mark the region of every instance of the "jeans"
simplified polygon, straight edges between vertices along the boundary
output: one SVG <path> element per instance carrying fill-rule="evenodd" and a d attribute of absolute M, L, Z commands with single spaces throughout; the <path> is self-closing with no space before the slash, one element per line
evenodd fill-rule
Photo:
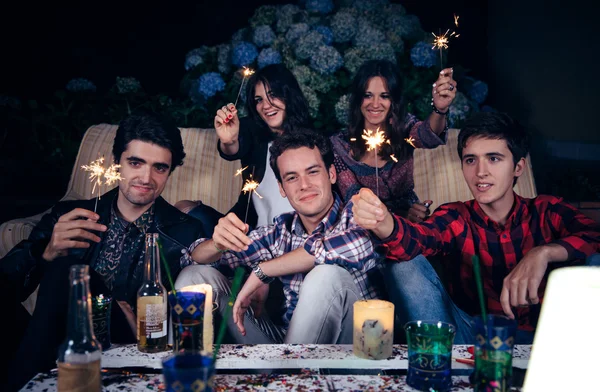
<path fill-rule="evenodd" d="M 600 265 L 600 253 L 596 253 L 589 256 L 586 260 L 586 265 L 589 266 L 599 267 Z"/>
<path fill-rule="evenodd" d="M 245 314 L 244 325 L 247 335 L 241 336 L 230 314 L 227 320 L 228 343 L 255 344 L 293 343 L 298 344 L 352 344 L 353 330 L 353 303 L 362 298 L 359 290 L 349 272 L 341 267 L 330 265 L 318 265 L 306 275 L 300 289 L 298 301 L 288 328 L 278 325 L 264 312 L 257 318 L 251 308 Z M 175 284 L 176 289 L 188 285 L 205 283 L 212 285 L 221 319 L 225 311 L 231 312 L 228 308 L 228 300 L 231 293 L 231 282 L 214 267 L 196 264 L 186 267 L 179 275 Z"/>
<path fill-rule="evenodd" d="M 432 266 L 424 256 L 420 255 L 410 261 L 402 262 L 388 262 L 385 267 L 385 283 L 391 301 L 395 304 L 396 319 L 402 327 L 409 321 L 416 320 L 430 320 L 448 322 L 456 327 L 455 344 L 474 344 L 475 339 L 473 331 L 473 317 L 462 310 L 455 304 L 446 290 L 442 282 Z M 515 344 L 531 344 L 534 336 L 533 332 L 518 330 L 515 340 Z"/>

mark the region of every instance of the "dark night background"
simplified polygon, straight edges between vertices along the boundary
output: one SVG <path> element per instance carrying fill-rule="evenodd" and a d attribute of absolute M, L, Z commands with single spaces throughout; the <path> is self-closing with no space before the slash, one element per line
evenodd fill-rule
<path fill-rule="evenodd" d="M 460 38 L 452 43 L 448 52 L 449 64 L 457 63 L 469 69 L 472 76 L 489 84 L 490 92 L 486 104 L 511 114 L 530 128 L 537 137 L 532 159 L 538 192 L 562 195 L 571 200 L 594 200 L 600 189 L 595 168 L 599 162 L 600 140 L 596 94 L 600 91 L 597 63 L 591 60 L 597 55 L 599 45 L 595 42 L 597 6 L 584 6 L 582 2 L 532 1 L 391 1 L 403 4 L 408 12 L 418 16 L 425 31 L 435 31 L 451 22 L 453 13 L 460 15 Z M 43 102 L 51 97 L 55 90 L 63 88 L 70 79 L 78 77 L 89 78 L 102 93 L 113 84 L 117 76 L 135 76 L 149 95 L 162 92 L 176 94 L 185 71 L 183 65 L 186 52 L 202 45 L 213 45 L 227 41 L 235 31 L 247 25 L 249 18 L 259 5 L 297 3 L 293 0 L 279 1 L 207 2 L 182 0 L 170 2 L 105 1 L 101 2 L 41 2 L 35 5 L 26 1 L 2 5 L 2 71 L 0 75 L 0 94 L 17 97 L 24 103 L 31 99 Z M 64 195 L 68 178 L 40 186 L 24 176 L 13 175 L 0 180 L 0 222 L 41 212 Z M 592 191 L 578 197 L 578 191 L 557 178 L 556 167 L 569 167 L 593 180 Z M 14 168 L 0 168 L 0 173 L 19 172 L 18 162 Z M 44 157 L 26 157 L 42 165 Z M 23 155 L 27 156 L 26 146 L 15 146 Z"/>

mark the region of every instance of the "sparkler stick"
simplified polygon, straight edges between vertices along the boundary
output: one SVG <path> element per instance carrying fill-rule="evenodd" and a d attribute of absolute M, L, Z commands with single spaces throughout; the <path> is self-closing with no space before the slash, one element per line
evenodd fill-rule
<path fill-rule="evenodd" d="M 375 150 L 375 158 L 376 180 L 376 194 L 379 198 L 379 193 L 378 188 L 379 190 L 377 154 L 378 156 L 377 147 L 378 147 L 387 142 L 389 145 L 389 140 L 386 139 L 383 131 L 380 131 L 378 127 L 374 134 L 373 131 L 364 129 L 363 132 L 362 138 L 366 140 L 367 147 L 367 151 Z"/>
<path fill-rule="evenodd" d="M 244 194 L 249 193 L 247 206 L 245 214 L 244 223 L 246 223 L 249 209 L 250 200 L 252 195 L 251 192 L 255 193 L 258 197 L 262 199 L 262 197 L 256 190 L 259 185 L 259 183 L 254 180 L 253 181 L 254 170 L 254 166 L 251 174 L 249 179 L 245 182 L 243 187 L 242 190 Z"/>
<path fill-rule="evenodd" d="M 443 70 L 443 58 L 442 49 L 448 49 L 449 39 L 453 37 L 457 38 L 457 37 L 461 36 L 454 31 L 450 32 L 450 28 L 443 34 L 441 34 L 441 30 L 442 29 L 438 30 L 438 35 L 432 32 L 431 34 L 435 37 L 434 38 L 432 49 L 439 49 L 440 57 L 440 65 Z M 454 23 L 458 28 L 458 22 L 459 16 L 454 13 Z"/>
<path fill-rule="evenodd" d="M 247 78 L 253 74 L 255 72 L 251 69 L 246 67 L 243 67 L 243 72 L 242 70 L 243 77 L 241 85 L 236 98 L 234 106 L 237 108 L 238 99 L 239 99 L 241 92 L 245 84 Z"/>

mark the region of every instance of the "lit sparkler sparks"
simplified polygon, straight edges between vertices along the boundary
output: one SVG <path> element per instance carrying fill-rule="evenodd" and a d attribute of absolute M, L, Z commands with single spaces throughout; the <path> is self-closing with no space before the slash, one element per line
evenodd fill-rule
<path fill-rule="evenodd" d="M 244 194 L 249 193 L 246 211 L 245 214 L 244 223 L 246 223 L 249 209 L 250 200 L 252 196 L 252 193 L 256 194 L 259 198 L 263 198 L 256 190 L 260 184 L 256 181 L 253 179 L 255 167 L 253 167 L 252 172 L 250 176 L 245 182 L 243 186 L 242 191 Z M 242 170 L 242 171 L 246 168 L 240 170 Z"/>
<path fill-rule="evenodd" d="M 237 176 L 241 175 L 244 170 L 248 168 L 248 166 L 245 167 L 237 170 L 234 176 L 234 177 Z"/>
<path fill-rule="evenodd" d="M 377 128 L 377 129 L 374 133 L 372 130 L 368 130 L 364 129 L 362 137 L 366 142 L 367 147 L 367 151 L 375 150 L 375 158 L 376 180 L 376 194 L 379 198 L 379 194 L 378 190 L 379 188 L 378 171 L 378 165 L 377 160 L 378 156 L 377 147 L 379 147 L 384 143 L 391 143 L 385 137 L 385 133 Z"/>
<path fill-rule="evenodd" d="M 416 149 L 416 146 L 414 144 L 415 139 L 411 136 L 409 137 L 404 139 L 404 141 L 405 141 L 414 148 Z"/>
<path fill-rule="evenodd" d="M 242 74 L 243 76 L 241 85 L 236 98 L 234 106 L 238 107 L 237 106 L 238 101 L 242 90 L 248 77 L 256 72 L 249 68 L 245 67 L 243 67 Z"/>
<path fill-rule="evenodd" d="M 97 208 L 97 203 L 100 198 L 100 188 L 102 184 L 102 180 L 104 177 L 104 184 L 109 186 L 119 181 L 125 179 L 120 174 L 118 170 L 122 165 L 113 164 L 106 170 L 103 165 L 104 161 L 104 156 L 93 161 L 88 165 L 82 165 L 81 168 L 90 173 L 89 177 L 90 181 L 94 183 L 92 191 L 92 195 L 98 188 L 97 196 L 94 208 L 95 213 Z"/>
<path fill-rule="evenodd" d="M 442 49 L 448 49 L 448 46 L 450 38 L 456 38 L 460 36 L 460 34 L 458 34 L 454 31 L 450 32 L 450 29 L 447 29 L 445 33 L 441 35 L 441 30 L 437 36 L 434 32 L 430 33 L 434 36 L 434 39 L 432 49 L 439 49 L 440 57 L 440 64 L 442 70 L 443 68 L 443 60 Z M 459 16 L 454 13 L 454 23 L 458 28 L 458 22 Z"/>
<path fill-rule="evenodd" d="M 390 157 L 393 161 L 397 163 L 398 161 L 398 160 L 395 156 L 395 154 L 391 154 Z"/>

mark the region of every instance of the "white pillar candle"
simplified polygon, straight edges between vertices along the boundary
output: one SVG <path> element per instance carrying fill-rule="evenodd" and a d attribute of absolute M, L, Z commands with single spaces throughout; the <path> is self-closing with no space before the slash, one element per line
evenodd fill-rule
<path fill-rule="evenodd" d="M 354 303 L 354 317 L 353 354 L 359 357 L 369 359 L 385 359 L 391 356 L 393 343 L 394 315 L 394 306 L 391 302 L 380 300 L 361 300 Z"/>

